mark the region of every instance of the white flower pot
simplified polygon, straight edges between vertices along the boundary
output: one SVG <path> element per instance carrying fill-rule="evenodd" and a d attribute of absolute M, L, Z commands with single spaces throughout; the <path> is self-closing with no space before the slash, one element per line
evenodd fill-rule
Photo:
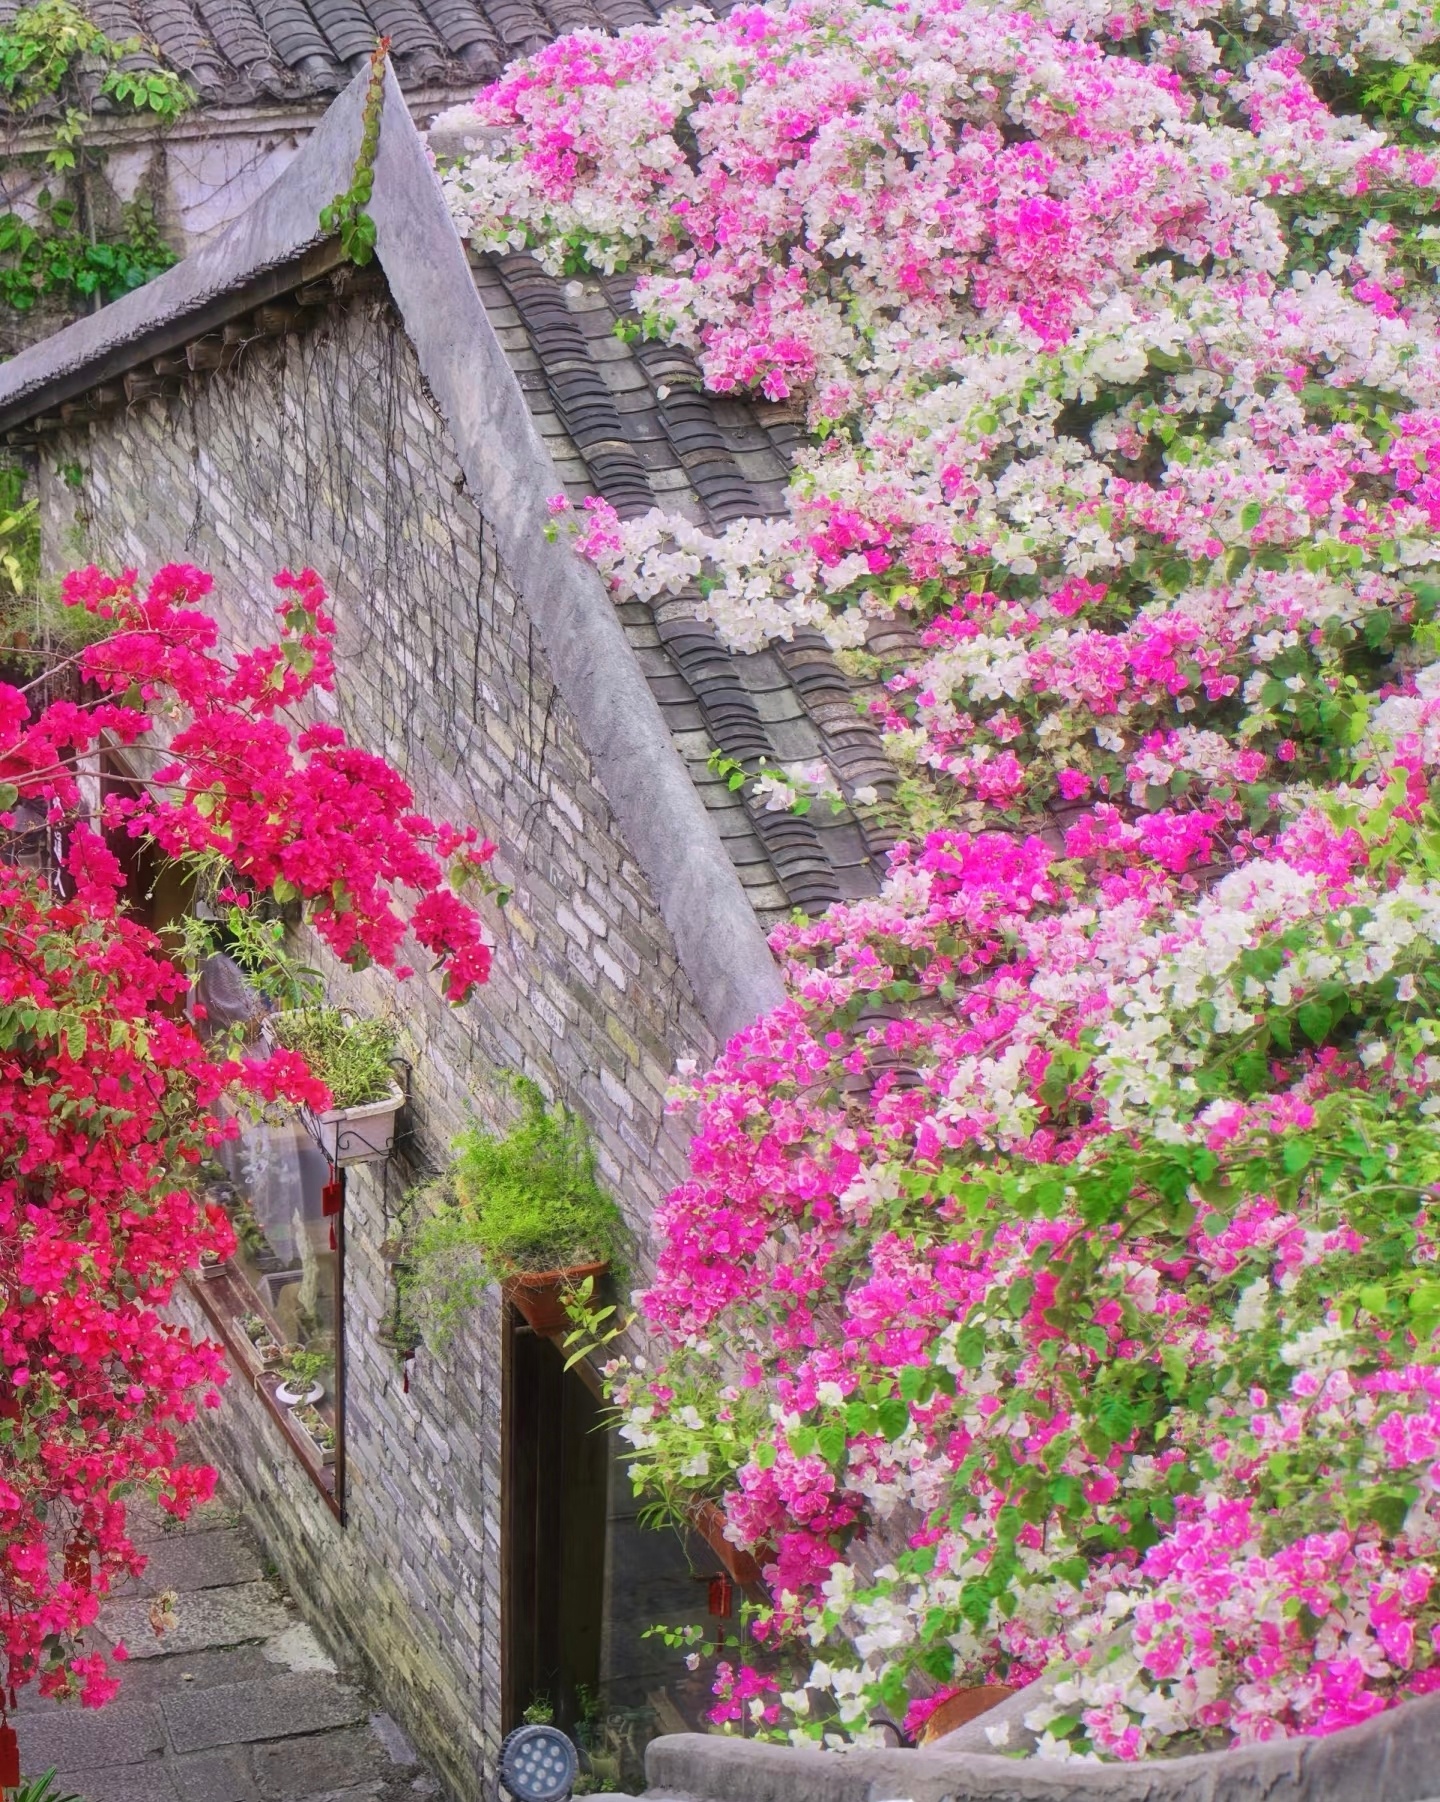
<path fill-rule="evenodd" d="M 374 1102 L 319 1113 L 302 1105 L 299 1111 L 308 1131 L 331 1163 L 340 1166 L 383 1160 L 389 1156 L 394 1142 L 397 1115 L 404 1104 L 404 1092 L 398 1083 L 392 1081 L 389 1095 Z M 272 1047 L 279 1046 L 271 1022 L 268 1018 L 261 1024 L 261 1038 Z"/>
<path fill-rule="evenodd" d="M 307 1107 L 300 1109 L 307 1127 L 330 1162 L 340 1167 L 385 1159 L 393 1148 L 397 1116 L 404 1103 L 404 1094 L 399 1085 L 392 1083 L 390 1095 L 375 1102 L 317 1113 Z"/>
<path fill-rule="evenodd" d="M 324 1395 L 324 1385 L 317 1381 L 306 1391 L 293 1390 L 286 1382 L 282 1381 L 277 1384 L 275 1392 L 275 1399 L 285 1406 L 291 1408 L 320 1401 Z"/>

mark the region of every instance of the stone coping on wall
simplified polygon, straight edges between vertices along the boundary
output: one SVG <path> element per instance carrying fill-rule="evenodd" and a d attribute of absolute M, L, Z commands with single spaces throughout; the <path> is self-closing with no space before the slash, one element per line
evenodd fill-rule
<path fill-rule="evenodd" d="M 477 290 L 429 158 L 393 71 L 387 70 L 371 212 L 377 232 L 377 257 L 430 391 L 447 424 L 466 483 L 490 524 L 501 561 L 538 631 L 553 679 L 570 710 L 629 849 L 644 872 L 708 1025 L 722 1042 L 781 1001 L 784 992 L 757 916 L 681 756 L 600 576 L 546 532 L 556 472 Z M 318 227 L 321 208 L 350 184 L 367 78 L 353 81 L 276 183 L 219 237 L 145 287 L 39 343 L 0 368 L 0 432 L 21 428 L 216 327 L 257 296 L 334 265 L 339 253 Z"/>
<path fill-rule="evenodd" d="M 1352 1729 L 1322 1738 L 1295 1738 L 1205 1755 L 1095 1766 L 949 1752 L 941 1744 L 925 1750 L 885 1750 L 832 1753 L 691 1733 L 662 1737 L 647 1748 L 645 1802 L 1435 1802 L 1440 1796 L 1440 1695 L 1405 1704 Z"/>

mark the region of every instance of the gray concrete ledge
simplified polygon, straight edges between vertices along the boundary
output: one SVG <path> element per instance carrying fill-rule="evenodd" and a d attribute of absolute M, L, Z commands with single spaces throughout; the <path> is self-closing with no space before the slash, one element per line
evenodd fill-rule
<path fill-rule="evenodd" d="M 562 486 L 478 294 L 434 171 L 393 72 L 388 70 L 373 197 L 378 257 L 431 391 L 449 427 L 462 469 L 496 542 L 501 564 L 538 629 L 552 676 L 578 727 L 629 851 L 648 880 L 708 1026 L 722 1042 L 781 1001 L 784 991 L 755 913 L 674 743 L 597 572 L 581 563 L 567 544 L 546 539 L 547 499 Z M 238 311 L 337 257 L 317 224 L 321 208 L 350 183 L 367 78 L 364 73 L 339 97 L 294 161 L 257 203 L 211 243 L 148 285 L 32 347 L 0 368 L 0 431 L 23 424 L 148 357 L 182 344 Z"/>
<path fill-rule="evenodd" d="M 887 1750 L 834 1754 L 697 1734 L 666 1736 L 651 1743 L 646 1756 L 648 1796 L 692 1802 L 1434 1802 L 1440 1795 L 1440 1694 L 1402 1706 L 1354 1729 L 1319 1739 L 1295 1739 L 1210 1754 L 1127 1765 L 1081 1766 L 946 1751 L 942 1745 L 917 1751 Z"/>

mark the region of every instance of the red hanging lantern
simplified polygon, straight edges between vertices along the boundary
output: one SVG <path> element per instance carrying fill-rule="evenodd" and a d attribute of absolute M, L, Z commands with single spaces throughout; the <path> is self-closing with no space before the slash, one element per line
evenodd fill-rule
<path fill-rule="evenodd" d="M 343 1183 L 336 1175 L 322 1188 L 322 1216 L 330 1218 L 329 1246 L 331 1251 L 337 1250 L 337 1238 L 335 1218 L 342 1213 L 344 1193 Z"/>
<path fill-rule="evenodd" d="M 90 1591 L 92 1584 L 91 1539 L 82 1532 L 75 1532 L 65 1544 L 63 1570 L 64 1578 L 76 1588 L 86 1593 Z"/>
<path fill-rule="evenodd" d="M 731 1577 L 724 1574 L 718 1574 L 709 1578 L 708 1591 L 708 1612 L 713 1618 L 728 1618 L 733 1614 L 734 1585 Z"/>
<path fill-rule="evenodd" d="M 0 1788 L 9 1789 L 17 1787 L 21 1780 L 18 1740 L 14 1728 L 7 1723 L 0 1724 Z"/>

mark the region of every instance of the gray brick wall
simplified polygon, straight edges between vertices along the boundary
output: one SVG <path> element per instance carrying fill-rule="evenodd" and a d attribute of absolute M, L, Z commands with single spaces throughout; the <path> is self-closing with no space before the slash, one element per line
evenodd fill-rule
<path fill-rule="evenodd" d="M 250 347 L 240 364 L 172 401 L 147 403 L 45 442 L 40 483 L 48 559 L 63 566 L 82 549 L 110 566 L 190 560 L 215 572 L 216 610 L 241 643 L 269 635 L 275 569 L 312 564 L 331 587 L 339 629 L 336 716 L 357 740 L 407 772 L 424 810 L 474 822 L 500 845 L 495 871 L 515 892 L 504 913 L 492 908 L 495 977 L 474 1003 L 453 1011 L 423 973 L 400 990 L 388 979 L 326 970 L 335 994 L 363 1009 L 396 1011 L 414 1071 L 414 1115 L 420 1153 L 437 1166 L 465 1117 L 504 1118 L 495 1073 L 521 1068 L 589 1121 L 604 1176 L 636 1231 L 640 1280 L 649 1261 L 646 1224 L 656 1201 L 685 1171 L 684 1125 L 663 1113 L 663 1093 L 676 1056 L 716 1049 L 640 871 L 629 855 L 522 604 L 499 567 L 483 509 L 470 494 L 407 342 L 386 305 L 368 301 L 297 337 Z M 391 1299 L 381 1250 L 402 1184 L 352 1172 L 347 1203 L 348 1528 L 339 1528 L 238 1379 L 204 1432 L 216 1458 L 246 1490 L 273 1555 L 332 1643 L 359 1646 L 387 1701 L 459 1796 L 478 1796 L 483 1756 L 498 1732 L 500 1312 L 493 1298 L 441 1360 L 421 1355 L 409 1396 L 376 1333 Z M 83 472 L 76 487 L 59 474 L 67 464 Z"/>

